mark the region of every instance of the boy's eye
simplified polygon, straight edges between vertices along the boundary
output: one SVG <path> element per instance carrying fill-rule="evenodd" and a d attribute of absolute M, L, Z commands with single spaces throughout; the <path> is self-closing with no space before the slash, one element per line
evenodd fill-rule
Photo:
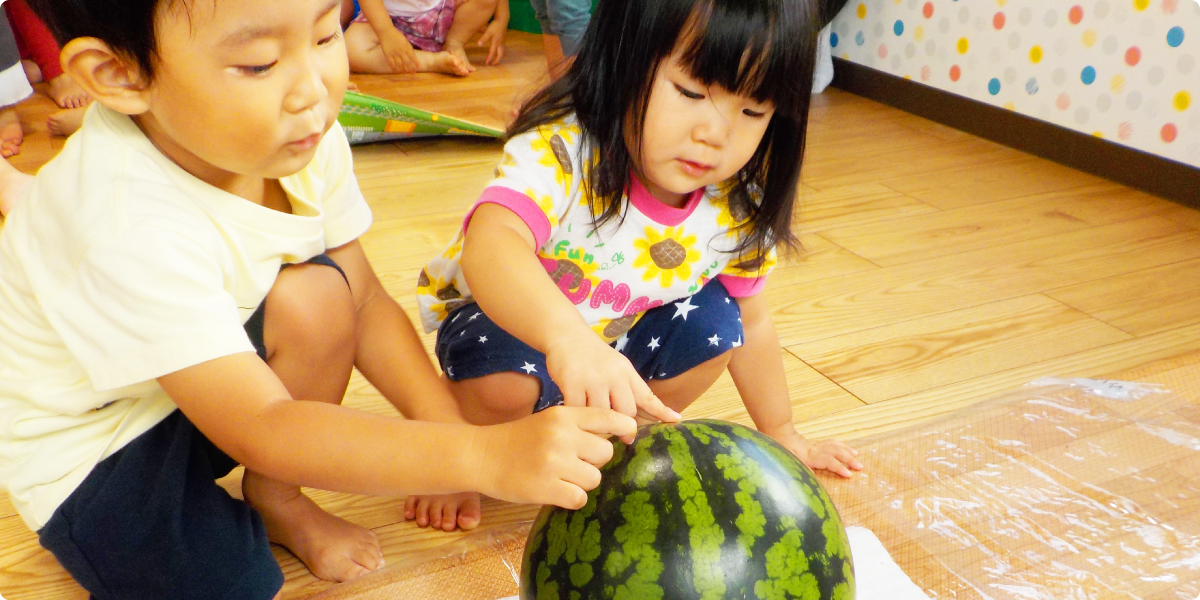
<path fill-rule="evenodd" d="M 318 45 L 326 45 L 335 41 L 341 37 L 342 33 L 339 27 L 339 29 L 329 36 L 318 41 Z"/>
<path fill-rule="evenodd" d="M 682 95 L 687 98 L 695 100 L 703 99 L 704 95 L 699 93 L 693 92 L 675 83 L 676 90 Z"/>
<path fill-rule="evenodd" d="M 262 75 L 268 72 L 276 63 L 274 62 L 265 65 L 245 66 L 236 67 L 240 72 L 247 75 L 254 75 L 252 76 Z"/>

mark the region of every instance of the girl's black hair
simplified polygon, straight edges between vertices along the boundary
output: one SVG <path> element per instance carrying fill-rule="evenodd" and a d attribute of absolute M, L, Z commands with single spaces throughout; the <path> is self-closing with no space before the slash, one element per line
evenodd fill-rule
<path fill-rule="evenodd" d="M 161 3 L 169 3 L 173 0 L 27 0 L 30 7 L 45 23 L 61 46 L 73 39 L 83 37 L 94 37 L 104 42 L 115 52 L 135 61 L 147 79 L 153 76 L 157 44 L 155 34 L 155 19 Z"/>
<path fill-rule="evenodd" d="M 735 177 L 729 193 L 730 212 L 739 220 L 746 218 L 742 240 L 736 251 L 755 258 L 736 265 L 747 270 L 758 269 L 771 245 L 797 246 L 790 224 L 801 169 L 818 34 L 826 19 L 815 0 L 600 0 L 569 72 L 526 102 L 507 134 L 508 138 L 575 113 L 592 156 L 584 156 L 583 192 L 593 197 L 593 221 L 597 227 L 622 213 L 622 199 L 631 185 L 637 166 L 626 145 L 624 127 L 631 126 L 638 144 L 657 67 L 681 44 L 681 64 L 697 81 L 774 104 L 776 110 L 754 155 Z"/>

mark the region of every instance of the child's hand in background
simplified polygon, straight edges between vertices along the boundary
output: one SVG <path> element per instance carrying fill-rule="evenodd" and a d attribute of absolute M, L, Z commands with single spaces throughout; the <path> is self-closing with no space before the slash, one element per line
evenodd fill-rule
<path fill-rule="evenodd" d="M 632 418 L 607 409 L 566 407 L 553 407 L 517 421 L 481 428 L 472 442 L 471 454 L 475 457 L 470 464 L 477 469 L 475 489 L 495 498 L 520 503 L 551 504 L 570 509 L 579 509 L 587 503 L 587 491 L 599 485 L 601 478 L 599 468 L 612 459 L 613 447 L 607 436 L 616 435 L 629 442 L 636 433 L 637 426 Z"/>
<path fill-rule="evenodd" d="M 391 29 L 387 34 L 379 37 L 381 47 L 391 69 L 397 73 L 417 73 L 420 68 L 414 49 L 411 44 L 404 35 L 395 29 Z"/>
<path fill-rule="evenodd" d="M 640 408 L 643 413 L 661 421 L 674 422 L 679 420 L 679 414 L 662 404 L 625 356 L 608 345 L 588 329 L 582 329 L 580 335 L 565 335 L 558 337 L 546 353 L 547 370 L 562 392 L 565 405 L 610 408 L 625 415 L 635 416 Z"/>
<path fill-rule="evenodd" d="M 829 471 L 844 477 L 852 477 L 852 471 L 861 471 L 864 467 L 857 458 L 857 451 L 845 443 L 835 440 L 827 440 L 813 442 L 803 437 L 795 428 L 793 424 L 790 423 L 772 431 L 761 431 L 793 452 L 805 465 L 814 470 L 821 469 Z"/>
<path fill-rule="evenodd" d="M 499 64 L 503 58 L 505 53 L 505 37 L 507 29 L 507 20 L 501 23 L 499 19 L 495 19 L 483 29 L 483 33 L 477 42 L 478 47 L 488 46 L 489 50 L 485 64 L 492 66 Z"/>
<path fill-rule="evenodd" d="M 404 519 L 415 520 L 418 526 L 435 528 L 450 532 L 456 529 L 469 530 L 473 529 L 480 523 L 481 517 L 480 495 L 475 492 L 466 492 L 462 493 L 433 496 L 422 496 L 414 495 L 406 498 L 404 506 Z"/>

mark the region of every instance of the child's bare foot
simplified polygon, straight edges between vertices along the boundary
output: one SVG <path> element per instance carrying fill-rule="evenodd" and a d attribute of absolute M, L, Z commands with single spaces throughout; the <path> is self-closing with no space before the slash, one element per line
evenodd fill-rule
<path fill-rule="evenodd" d="M 473 66 L 468 58 L 465 48 L 463 45 L 453 41 L 447 40 L 443 47 L 443 52 L 447 52 L 456 58 L 466 71 L 460 75 L 465 75 L 475 71 L 475 67 Z"/>
<path fill-rule="evenodd" d="M 32 84 L 40 83 L 43 79 L 43 75 L 41 70 L 37 63 L 28 59 L 21 59 L 21 64 L 29 82 Z"/>
<path fill-rule="evenodd" d="M 49 81 L 49 94 L 58 106 L 65 109 L 70 108 L 78 108 L 85 107 L 90 101 L 90 96 L 75 82 L 67 74 L 63 74 Z"/>
<path fill-rule="evenodd" d="M 470 530 L 479 525 L 481 518 L 481 506 L 479 494 L 474 492 L 434 496 L 410 496 L 405 500 L 404 513 L 405 520 L 415 520 L 418 526 L 425 527 L 439 528 L 449 532 L 457 529 Z"/>
<path fill-rule="evenodd" d="M 54 113 L 47 118 L 47 127 L 52 135 L 67 137 L 71 135 L 81 127 L 87 110 L 87 104 L 83 107 L 67 109 L 62 110 Z"/>
<path fill-rule="evenodd" d="M 33 177 L 18 170 L 5 160 L 0 160 L 0 216 L 7 216 L 35 179 Z"/>
<path fill-rule="evenodd" d="M 420 72 L 436 72 L 460 76 L 467 76 L 473 69 L 468 61 L 446 50 L 437 53 L 431 52 L 419 51 L 415 53 Z"/>
<path fill-rule="evenodd" d="M 377 536 L 370 530 L 325 512 L 297 488 L 275 482 L 248 470 L 243 479 L 243 493 L 248 503 L 259 512 L 262 517 L 270 540 L 287 548 L 303 562 L 314 575 L 322 579 L 338 582 L 348 581 L 381 568 L 385 564 Z"/>
<path fill-rule="evenodd" d="M 17 112 L 14 106 L 0 108 L 0 156 L 7 158 L 18 154 L 23 140 L 23 132 Z"/>

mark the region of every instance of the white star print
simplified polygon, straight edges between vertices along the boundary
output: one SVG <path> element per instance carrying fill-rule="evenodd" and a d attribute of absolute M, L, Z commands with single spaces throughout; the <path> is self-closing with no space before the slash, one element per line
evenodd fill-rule
<path fill-rule="evenodd" d="M 473 321 L 482 313 L 478 312 L 473 314 L 472 315 L 468 320 L 469 321 Z"/>
<path fill-rule="evenodd" d="M 530 363 L 525 362 L 523 367 L 520 368 L 528 374 L 531 374 L 537 372 L 536 366 Z"/>
<path fill-rule="evenodd" d="M 461 312 L 456 312 L 454 316 L 451 320 L 451 322 L 455 322 L 462 314 Z"/>
<path fill-rule="evenodd" d="M 672 320 L 677 317 L 682 316 L 685 321 L 689 312 L 698 308 L 697 306 L 690 304 L 691 296 L 690 296 L 680 301 L 675 303 L 676 311 L 675 315 L 672 318 Z"/>
<path fill-rule="evenodd" d="M 479 338 L 479 342 L 482 343 L 486 343 L 488 340 L 487 336 L 480 336 Z"/>
<path fill-rule="evenodd" d="M 719 336 L 715 334 L 711 337 L 707 338 L 710 346 L 717 346 L 722 338 L 717 337 Z"/>
<path fill-rule="evenodd" d="M 741 336 L 739 334 L 739 337 L 737 341 L 732 344 L 733 347 L 741 347 L 743 344 Z"/>
<path fill-rule="evenodd" d="M 647 347 L 652 350 L 656 350 L 660 347 L 659 340 L 661 338 L 654 337 L 650 342 Z"/>
<path fill-rule="evenodd" d="M 459 335 L 461 336 L 465 334 L 465 330 L 462 331 L 461 330 Z"/>
<path fill-rule="evenodd" d="M 448 367 L 447 370 L 447 375 L 452 378 L 453 378 L 453 371 L 452 367 Z"/>
<path fill-rule="evenodd" d="M 724 300 L 726 304 L 728 304 L 732 301 L 728 298 L 725 298 Z"/>
<path fill-rule="evenodd" d="M 616 344 L 615 349 L 619 352 L 624 350 L 627 345 L 628 341 L 628 336 L 629 335 L 625 334 L 616 340 Z"/>

